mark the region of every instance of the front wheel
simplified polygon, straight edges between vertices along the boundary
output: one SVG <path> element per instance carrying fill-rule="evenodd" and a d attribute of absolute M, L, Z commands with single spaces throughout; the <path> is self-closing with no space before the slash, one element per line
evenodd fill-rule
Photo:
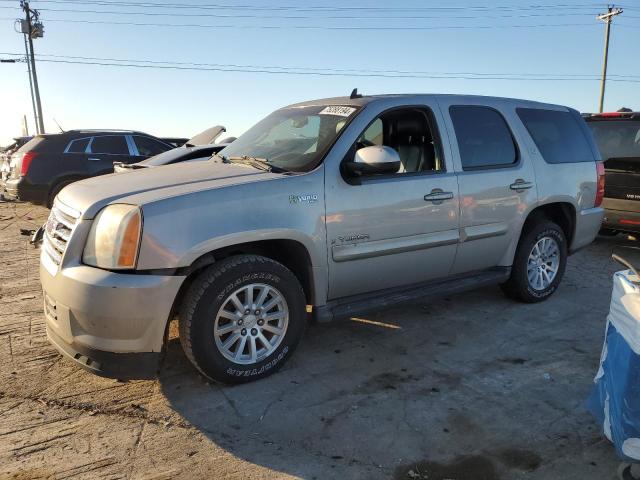
<path fill-rule="evenodd" d="M 238 255 L 214 264 L 197 277 L 187 292 L 179 320 L 180 340 L 186 355 L 202 374 L 213 380 L 225 383 L 243 383 L 265 377 L 279 369 L 293 352 L 301 339 L 306 323 L 306 304 L 303 290 L 295 275 L 283 265 L 268 258 L 254 255 Z"/>
<path fill-rule="evenodd" d="M 523 233 L 516 252 L 509 280 L 502 285 L 503 290 L 508 296 L 527 303 L 531 303 L 543 301 L 555 292 L 564 274 L 567 258 L 567 250 L 566 238 L 562 229 L 553 222 L 545 220 L 536 224 Z"/>

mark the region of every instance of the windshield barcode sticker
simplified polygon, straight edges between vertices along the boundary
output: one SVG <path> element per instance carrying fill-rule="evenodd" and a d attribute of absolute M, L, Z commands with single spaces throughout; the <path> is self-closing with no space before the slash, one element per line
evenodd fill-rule
<path fill-rule="evenodd" d="M 346 117 L 350 116 L 356 109 L 356 108 L 344 106 L 328 106 L 318 113 L 321 115 L 332 115 Z"/>

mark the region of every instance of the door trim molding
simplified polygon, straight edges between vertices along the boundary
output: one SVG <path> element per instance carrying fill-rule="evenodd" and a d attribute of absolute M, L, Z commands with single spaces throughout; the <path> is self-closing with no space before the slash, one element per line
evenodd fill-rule
<path fill-rule="evenodd" d="M 495 223 L 473 226 L 469 226 L 461 228 L 460 243 L 503 235 L 507 234 L 508 230 L 508 224 L 500 222 L 499 223 Z"/>
<path fill-rule="evenodd" d="M 452 230 L 408 236 L 403 237 L 369 241 L 361 243 L 341 244 L 332 246 L 332 257 L 335 262 L 342 262 L 407 252 L 448 245 L 453 245 L 458 243 L 460 239 L 459 230 Z"/>

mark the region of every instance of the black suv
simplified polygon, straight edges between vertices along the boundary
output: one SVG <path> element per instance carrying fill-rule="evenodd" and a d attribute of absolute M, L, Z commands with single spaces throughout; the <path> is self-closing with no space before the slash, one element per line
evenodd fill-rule
<path fill-rule="evenodd" d="M 63 133 L 38 135 L 28 142 L 13 154 L 10 161 L 10 173 L 4 183 L 4 197 L 10 199 L 18 199 L 50 207 L 57 193 L 68 184 L 81 179 L 109 173 L 113 173 L 113 162 L 134 163 L 174 148 L 171 144 L 144 133 L 132 131 L 85 130 L 72 130 Z"/>
<path fill-rule="evenodd" d="M 605 174 L 605 195 L 603 205 L 606 211 L 601 234 L 614 234 L 620 232 L 640 233 L 640 112 L 634 112 L 628 109 L 622 109 L 617 112 L 611 112 L 596 114 L 582 114 L 592 131 L 604 162 Z"/>

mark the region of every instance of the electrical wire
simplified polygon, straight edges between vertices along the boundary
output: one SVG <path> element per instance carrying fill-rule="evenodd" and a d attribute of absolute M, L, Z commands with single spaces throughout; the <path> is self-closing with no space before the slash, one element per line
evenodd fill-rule
<path fill-rule="evenodd" d="M 481 74 L 467 73 L 430 73 L 410 72 L 404 73 L 361 71 L 349 70 L 341 71 L 337 69 L 331 70 L 309 70 L 284 67 L 266 67 L 252 66 L 242 67 L 231 65 L 207 66 L 171 64 L 148 63 L 125 63 L 120 60 L 118 64 L 107 60 L 68 60 L 56 58 L 42 58 L 38 56 L 38 62 L 75 65 L 87 65 L 107 67 L 119 67 L 151 69 L 202 71 L 245 73 L 253 73 L 284 75 L 335 77 L 352 77 L 357 78 L 364 77 L 389 78 L 441 79 L 484 80 L 546 81 L 599 81 L 598 78 L 567 76 L 529 77 L 520 77 L 509 75 L 486 73 Z M 608 79 L 612 82 L 640 83 L 640 78 L 629 76 L 625 78 L 612 76 Z"/>
<path fill-rule="evenodd" d="M 485 10 L 489 11 L 500 10 L 523 10 L 559 8 L 581 9 L 601 7 L 600 3 L 573 4 L 569 3 L 517 5 L 508 5 L 450 6 L 410 7 L 394 6 L 390 7 L 362 6 L 343 6 L 309 5 L 305 6 L 291 5 L 265 5 L 247 4 L 233 5 L 216 3 L 212 4 L 163 3 L 149 1 L 131 2 L 116 0 L 96 0 L 92 1 L 82 0 L 38 0 L 37 4 L 44 3 L 82 5 L 91 5 L 118 6 L 126 8 L 140 7 L 149 8 L 190 9 L 215 9 L 267 11 L 279 10 L 296 11 L 353 11 L 357 12 L 374 11 L 388 12 L 393 11 L 454 11 L 469 10 L 476 11 Z"/>
<path fill-rule="evenodd" d="M 165 61 L 142 59 L 98 57 L 63 55 L 36 53 L 37 59 L 48 58 L 74 60 L 88 60 L 106 62 L 143 63 L 153 65 L 180 65 L 202 67 L 221 67 L 251 69 L 290 70 L 317 71 L 325 71 L 345 73 L 399 74 L 414 75 L 450 75 L 483 76 L 523 77 L 536 80 L 540 77 L 559 77 L 599 79 L 600 75 L 590 74 L 561 74 L 539 73 L 517 73 L 495 72 L 440 72 L 413 70 L 345 69 L 322 67 L 290 66 L 254 65 L 242 64 L 232 64 L 189 62 L 166 60 Z M 609 74 L 610 77 L 640 79 L 640 75 L 623 75 Z M 0 52 L 0 55 L 5 55 L 21 57 L 21 53 Z"/>

